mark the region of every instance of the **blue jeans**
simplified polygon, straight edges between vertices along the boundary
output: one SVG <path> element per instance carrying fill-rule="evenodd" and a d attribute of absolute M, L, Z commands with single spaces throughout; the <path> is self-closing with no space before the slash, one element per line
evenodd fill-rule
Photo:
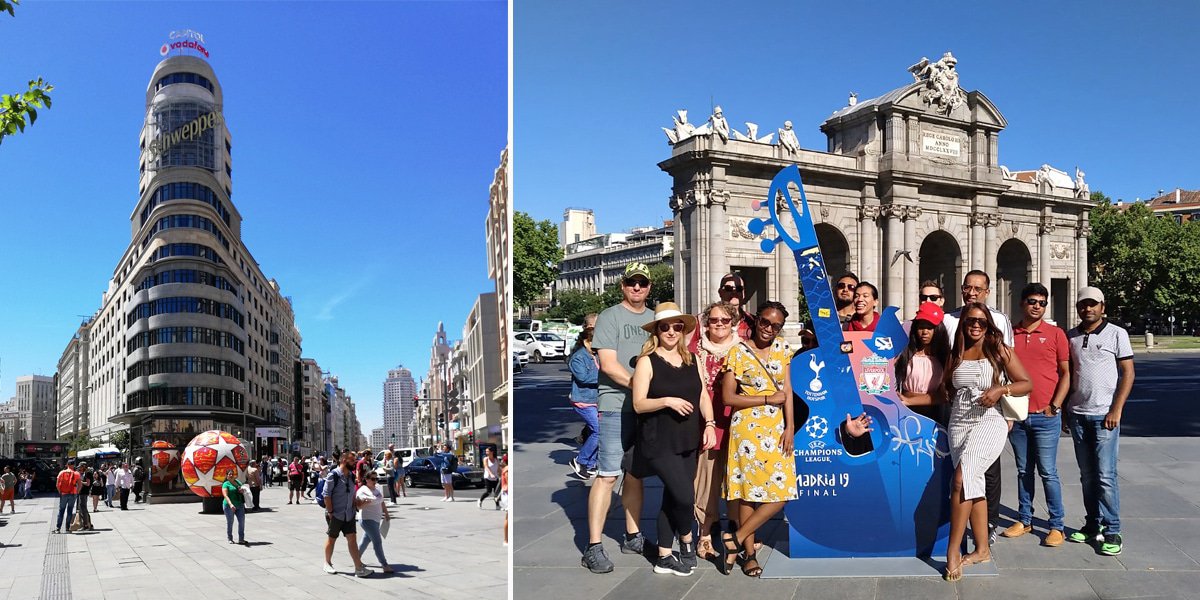
<path fill-rule="evenodd" d="M 1048 510 L 1050 530 L 1063 530 L 1064 512 L 1061 487 L 1056 464 L 1058 443 L 1061 427 L 1061 415 L 1050 417 L 1031 412 L 1026 420 L 1015 422 L 1009 438 L 1015 459 L 1018 483 L 1019 520 L 1027 526 L 1032 521 L 1035 492 L 1035 468 L 1040 473 Z"/>
<path fill-rule="evenodd" d="M 620 476 L 623 471 L 623 462 L 626 452 L 632 449 L 635 441 L 637 421 L 635 412 L 609 411 L 600 411 L 599 416 L 599 428 L 595 435 L 599 438 L 598 442 L 597 461 L 598 475 L 604 477 L 611 477 Z"/>
<path fill-rule="evenodd" d="M 106 494 L 104 498 L 104 502 L 108 507 L 112 508 L 113 506 L 112 502 L 114 497 L 115 491 L 115 485 L 106 485 Z"/>
<path fill-rule="evenodd" d="M 361 556 L 368 545 L 373 544 L 376 557 L 379 562 L 381 567 L 385 567 L 389 566 L 384 554 L 380 529 L 381 521 L 362 519 L 361 523 L 364 536 L 359 545 L 359 552 Z"/>
<path fill-rule="evenodd" d="M 1110 431 L 1102 426 L 1106 416 L 1071 415 L 1069 421 L 1077 461 L 1079 468 L 1087 524 L 1098 524 L 1104 526 L 1106 534 L 1120 534 L 1119 505 L 1119 492 L 1117 468 L 1119 440 L 1119 426 Z"/>
<path fill-rule="evenodd" d="M 75 503 L 77 496 L 74 494 L 60 494 L 59 505 L 56 526 L 56 530 L 62 530 L 64 513 L 65 512 L 67 527 L 69 532 L 70 525 L 73 519 L 75 510 Z"/>
<path fill-rule="evenodd" d="M 575 410 L 592 432 L 587 438 L 580 448 L 577 460 L 580 464 L 590 469 L 595 468 L 597 461 L 597 452 L 599 444 L 599 434 L 598 413 L 596 405 L 591 405 L 584 407 L 574 406 Z"/>
<path fill-rule="evenodd" d="M 245 537 L 244 533 L 245 515 L 245 509 L 243 505 L 235 508 L 227 503 L 223 503 L 223 508 L 227 523 L 227 539 L 234 540 L 232 535 L 234 518 L 236 516 L 238 527 L 238 542 L 244 541 Z"/>

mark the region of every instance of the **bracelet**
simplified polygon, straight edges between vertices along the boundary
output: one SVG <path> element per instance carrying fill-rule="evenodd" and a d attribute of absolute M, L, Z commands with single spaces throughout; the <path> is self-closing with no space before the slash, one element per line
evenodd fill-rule
<path fill-rule="evenodd" d="M 705 424 L 708 425 L 715 425 L 715 420 L 710 420 L 712 419 L 705 421 Z"/>

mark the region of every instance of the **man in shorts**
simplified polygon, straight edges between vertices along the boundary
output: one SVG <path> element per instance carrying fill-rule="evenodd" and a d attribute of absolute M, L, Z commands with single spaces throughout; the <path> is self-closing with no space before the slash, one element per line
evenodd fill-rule
<path fill-rule="evenodd" d="M 453 474 L 457 469 L 458 465 L 456 456 L 451 453 L 448 443 L 441 446 L 441 455 L 443 458 L 443 462 L 439 470 L 440 477 L 440 481 L 444 491 L 444 497 L 439 501 L 448 502 L 454 502 Z"/>
<path fill-rule="evenodd" d="M 623 473 L 623 458 L 633 447 L 636 425 L 636 416 L 633 410 L 630 384 L 635 361 L 649 334 L 641 327 L 653 320 L 653 312 L 646 305 L 651 285 L 649 268 L 640 262 L 627 264 L 621 283 L 622 302 L 603 311 L 597 319 L 592 348 L 597 350 L 600 367 L 598 379 L 599 443 L 597 458 L 597 476 L 592 485 L 588 501 L 589 542 L 581 561 L 581 565 L 596 573 L 609 573 L 615 568 L 602 546 L 603 529 L 617 477 Z M 629 554 L 643 554 L 644 540 L 639 524 L 643 494 L 642 481 L 626 472 L 622 492 L 622 500 L 625 510 L 626 532 L 620 551 Z"/>
<path fill-rule="evenodd" d="M 350 555 L 355 564 L 355 577 L 366 577 L 371 575 L 372 571 L 363 567 L 357 543 L 356 526 L 355 484 L 353 470 L 355 462 L 355 454 L 347 452 L 342 455 L 339 467 L 331 470 L 325 481 L 323 492 L 328 526 L 327 531 L 327 538 L 324 549 L 324 572 L 331 574 L 337 573 L 331 562 L 335 543 L 339 534 L 345 535 Z"/>
<path fill-rule="evenodd" d="M 293 457 L 292 462 L 287 466 L 288 472 L 289 496 L 288 504 L 293 504 L 293 497 L 296 504 L 300 504 L 303 492 L 303 474 L 304 476 L 303 466 L 298 455 Z"/>

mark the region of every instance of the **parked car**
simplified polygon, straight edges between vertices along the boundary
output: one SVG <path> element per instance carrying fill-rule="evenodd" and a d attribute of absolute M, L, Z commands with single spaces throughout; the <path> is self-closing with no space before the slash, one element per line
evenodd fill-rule
<path fill-rule="evenodd" d="M 426 485 L 441 488 L 440 471 L 447 458 L 447 453 L 440 453 L 433 456 L 418 458 L 405 467 L 406 471 L 404 483 L 406 487 L 414 487 L 420 485 Z M 478 488 L 483 488 L 483 470 L 477 467 L 464 465 L 460 458 L 458 469 L 453 474 L 453 484 L 456 489 L 471 486 Z"/>
<path fill-rule="evenodd" d="M 566 343 L 563 337 L 556 334 L 544 332 L 515 332 L 512 337 L 512 347 L 523 349 L 528 352 L 533 362 L 542 363 L 549 359 L 566 359 Z"/>
<path fill-rule="evenodd" d="M 516 351 L 511 352 L 512 368 L 512 373 L 521 373 L 523 370 L 523 364 Z M 523 353 L 525 352 L 521 351 Z"/>
<path fill-rule="evenodd" d="M 529 354 L 525 349 L 513 347 L 512 351 L 514 356 L 522 367 L 526 366 L 530 361 Z"/>

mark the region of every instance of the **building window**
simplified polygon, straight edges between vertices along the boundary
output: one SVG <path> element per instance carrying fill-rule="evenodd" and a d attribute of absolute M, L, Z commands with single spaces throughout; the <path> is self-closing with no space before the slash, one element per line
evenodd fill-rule
<path fill-rule="evenodd" d="M 172 257 L 197 257 L 207 259 L 218 264 L 223 264 L 223 261 L 214 249 L 199 244 L 177 243 L 166 244 L 158 248 L 151 256 L 150 262 Z"/>
<path fill-rule="evenodd" d="M 127 369 L 127 381 L 131 381 L 137 378 L 163 373 L 191 373 L 216 375 L 234 378 L 240 381 L 245 381 L 244 368 L 234 362 L 204 357 L 163 357 L 138 362 Z"/>
<path fill-rule="evenodd" d="M 200 229 L 210 233 L 215 236 L 222 246 L 228 249 L 229 245 L 224 235 L 213 221 L 197 215 L 179 214 L 164 217 L 158 220 L 143 239 L 141 245 L 143 249 L 147 246 L 149 242 L 158 232 L 174 228 L 191 228 Z"/>
<path fill-rule="evenodd" d="M 244 328 L 244 315 L 230 304 L 216 301 L 207 298 L 185 297 L 172 297 L 153 300 L 140 304 L 127 314 L 127 326 L 131 326 L 138 320 L 161 314 L 184 313 L 206 314 L 231 320 Z"/>
<path fill-rule="evenodd" d="M 163 387 L 140 391 L 131 393 L 126 396 L 126 410 L 128 411 L 159 406 L 204 406 L 221 407 L 241 412 L 244 402 L 244 397 L 241 393 L 224 389 L 205 387 Z"/>
<path fill-rule="evenodd" d="M 209 204 L 228 226 L 230 222 L 230 215 L 229 211 L 218 197 L 215 191 L 202 184 L 191 182 L 175 182 L 157 187 L 141 213 L 141 225 L 144 226 L 150 214 L 158 204 L 174 200 L 195 200 Z M 230 196 L 227 191 L 226 196 Z"/>
<path fill-rule="evenodd" d="M 198 74 L 182 72 L 180 73 L 173 73 L 160 78 L 156 84 L 155 90 L 156 92 L 169 85 L 184 83 L 198 85 L 205 88 L 209 91 L 215 93 L 214 87 L 210 80 Z"/>
<path fill-rule="evenodd" d="M 232 349 L 240 354 L 244 355 L 244 341 L 230 333 L 208 328 L 198 327 L 165 327 L 136 334 L 127 341 L 127 355 L 140 348 L 160 344 L 188 343 L 213 345 Z"/>
<path fill-rule="evenodd" d="M 215 169 L 215 127 L 206 127 L 196 135 L 184 134 L 190 129 L 189 125 L 214 111 L 212 106 L 196 102 L 175 102 L 156 106 L 152 116 L 158 135 L 154 141 L 158 150 L 154 164 L 156 168 L 179 166 L 197 166 L 211 170 Z"/>

